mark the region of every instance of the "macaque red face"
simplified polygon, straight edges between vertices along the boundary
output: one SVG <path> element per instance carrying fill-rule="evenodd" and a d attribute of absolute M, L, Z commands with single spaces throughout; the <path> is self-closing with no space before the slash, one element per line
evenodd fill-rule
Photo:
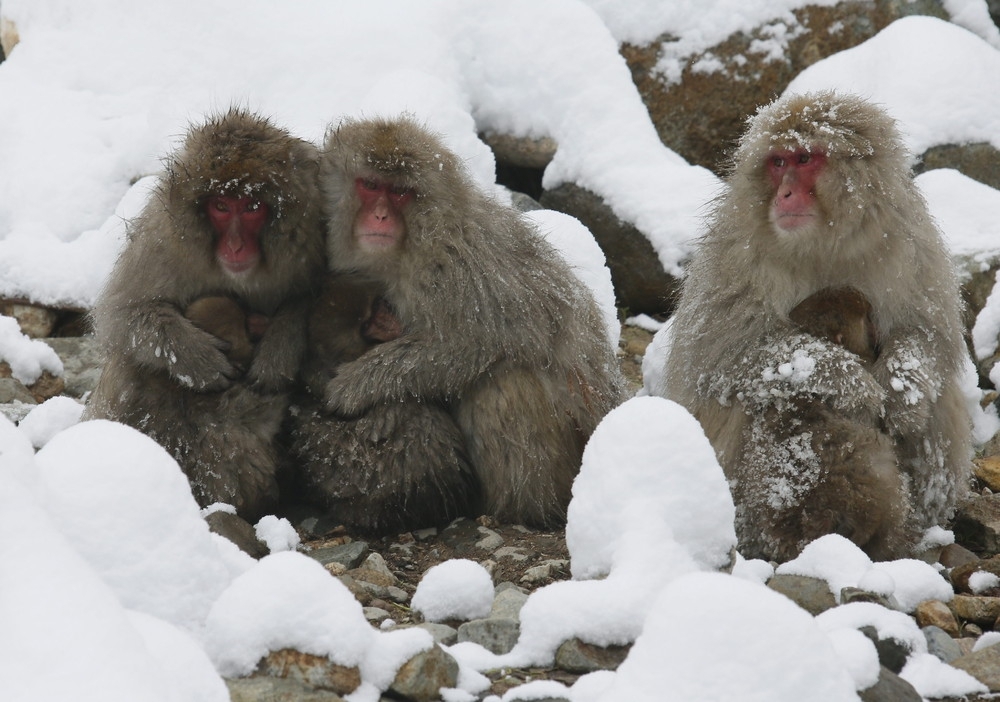
<path fill-rule="evenodd" d="M 355 239 L 362 250 L 375 253 L 388 251 L 399 247 L 405 238 L 406 229 L 403 211 L 415 195 L 412 189 L 402 188 L 391 183 L 365 178 L 356 178 L 355 189 L 360 201 L 360 206 L 354 222 L 354 233 Z"/>
<path fill-rule="evenodd" d="M 820 216 L 820 210 L 815 193 L 815 185 L 818 177 L 826 166 L 826 155 L 822 152 L 803 149 L 794 150 L 777 150 L 770 152 L 767 158 L 767 170 L 774 192 L 770 214 L 771 222 L 779 232 L 791 233 L 817 223 Z"/>
<path fill-rule="evenodd" d="M 238 198 L 220 195 L 209 197 L 206 206 L 208 217 L 217 235 L 216 248 L 216 258 L 225 271 L 234 275 L 246 273 L 255 268 L 259 261 L 261 252 L 258 234 L 268 218 L 269 212 L 267 205 L 249 197 Z"/>

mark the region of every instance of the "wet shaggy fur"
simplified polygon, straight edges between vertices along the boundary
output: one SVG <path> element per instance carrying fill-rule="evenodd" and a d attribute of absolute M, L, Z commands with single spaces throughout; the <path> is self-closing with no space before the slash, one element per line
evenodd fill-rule
<path fill-rule="evenodd" d="M 405 333 L 338 367 L 323 391 L 326 408 L 347 422 L 398 404 L 417 406 L 434 428 L 429 435 L 453 448 L 452 426 L 456 427 L 463 442 L 446 453 L 453 458 L 448 484 L 464 484 L 464 459 L 472 466 L 483 511 L 504 521 L 549 526 L 563 523 L 585 442 L 600 419 L 623 399 L 623 381 L 596 302 L 555 250 L 514 210 L 497 202 L 477 188 L 457 157 L 433 134 L 409 118 L 396 120 L 347 120 L 328 132 L 321 168 L 321 187 L 329 221 L 327 258 L 333 272 L 363 274 L 378 284 L 402 323 Z M 386 181 L 416 192 L 404 213 L 407 234 L 403 245 L 388 253 L 372 254 L 357 249 L 352 232 L 359 205 L 353 184 L 358 177 Z M 389 485 L 406 486 L 408 470 L 440 472 L 414 462 L 399 467 L 370 464 L 360 470 L 385 474 Z M 396 504 L 384 495 L 376 495 L 369 508 L 378 513 Z M 368 478 L 344 478 L 353 485 Z"/>
<path fill-rule="evenodd" d="M 271 508 L 277 497 L 275 436 L 287 404 L 287 389 L 297 373 L 305 351 L 307 300 L 324 268 L 323 237 L 316 183 L 318 152 L 314 146 L 273 125 L 268 119 L 236 108 L 191 129 L 180 148 L 168 158 L 147 206 L 130 226 L 128 240 L 92 313 L 95 331 L 107 362 L 86 410 L 86 417 L 114 419 L 139 428 L 166 447 L 184 468 L 200 505 L 220 501 L 235 505 L 240 515 L 252 520 Z M 204 204 L 210 195 L 252 196 L 269 205 L 270 217 L 260 232 L 261 259 L 256 270 L 238 278 L 226 274 L 215 261 L 215 233 L 208 220 Z M 226 356 L 227 343 L 185 318 L 184 311 L 197 299 L 214 296 L 232 297 L 244 311 L 271 319 L 246 370 Z"/>
<path fill-rule="evenodd" d="M 701 422 L 732 485 L 737 505 L 740 546 L 744 556 L 787 559 L 813 538 L 828 530 L 848 536 L 877 558 L 906 556 L 922 528 L 945 522 L 965 492 L 971 467 L 970 426 L 958 381 L 965 357 L 957 282 L 940 234 L 912 180 L 903 144 L 893 120 L 879 107 L 854 96 L 821 93 L 787 97 L 759 110 L 739 146 L 725 192 L 719 197 L 690 266 L 673 324 L 674 340 L 665 366 L 666 395 L 687 407 Z M 805 333 L 789 319 L 790 310 L 820 289 L 854 287 L 870 304 L 879 357 L 870 364 L 824 337 Z M 772 149 L 822 150 L 829 159 L 814 188 L 821 211 L 819 223 L 797 234 L 777 233 L 768 221 L 773 188 L 766 173 L 766 156 Z"/>

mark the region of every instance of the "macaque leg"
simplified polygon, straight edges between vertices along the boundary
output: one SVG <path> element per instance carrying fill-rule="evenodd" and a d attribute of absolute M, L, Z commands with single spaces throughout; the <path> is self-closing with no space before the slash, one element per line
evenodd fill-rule
<path fill-rule="evenodd" d="M 824 407 L 752 418 L 748 430 L 753 437 L 731 483 L 737 508 L 737 531 L 741 538 L 740 549 L 745 558 L 760 557 L 782 561 L 793 559 L 805 545 L 824 534 L 837 533 L 853 541 L 875 560 L 902 557 L 915 541 L 907 495 L 890 439 L 876 429 L 839 417 Z"/>
<path fill-rule="evenodd" d="M 317 401 L 302 408 L 292 430 L 294 459 L 300 467 L 299 480 L 306 496 L 329 511 L 344 524 L 363 532 L 384 534 L 443 524 L 457 517 L 475 515 L 476 480 L 468 461 L 460 432 L 446 411 L 435 404 L 416 402 L 378 405 L 358 419 L 340 421 L 322 411 Z"/>
<path fill-rule="evenodd" d="M 485 512 L 500 520 L 540 527 L 550 527 L 564 524 L 573 480 L 579 469 L 586 435 L 575 423 L 572 404 L 552 389 L 550 378 L 523 370 L 507 370 L 484 376 L 467 390 L 456 410 L 456 419 L 463 433 L 483 491 Z"/>

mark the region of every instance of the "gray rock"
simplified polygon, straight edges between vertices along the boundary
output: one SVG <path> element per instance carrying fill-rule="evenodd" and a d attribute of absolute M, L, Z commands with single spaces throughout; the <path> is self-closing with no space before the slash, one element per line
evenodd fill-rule
<path fill-rule="evenodd" d="M 343 698 L 333 692 L 313 689 L 298 681 L 267 677 L 250 677 L 252 678 L 229 679 L 225 680 L 230 696 L 231 702 L 343 702 Z"/>
<path fill-rule="evenodd" d="M 459 665 L 453 657 L 435 644 L 431 649 L 418 654 L 402 665 L 389 689 L 393 693 L 413 702 L 432 702 L 440 699 L 439 691 L 442 687 L 453 688 L 458 684 Z"/>
<path fill-rule="evenodd" d="M 35 405 L 38 403 L 27 388 L 19 381 L 12 377 L 0 378 L 0 404 L 5 404 L 22 403 L 28 405 Z"/>
<path fill-rule="evenodd" d="M 379 625 L 384 621 L 390 618 L 391 614 L 384 609 L 372 606 L 363 607 L 363 612 L 366 620 L 375 625 Z"/>
<path fill-rule="evenodd" d="M 846 604 L 854 602 L 865 602 L 878 604 L 888 609 L 899 609 L 898 602 L 894 599 L 881 594 L 867 591 L 854 587 L 845 587 L 841 589 L 840 600 L 841 604 Z"/>
<path fill-rule="evenodd" d="M 237 515 L 221 511 L 217 511 L 210 514 L 205 518 L 211 531 L 228 539 L 243 551 L 254 558 L 259 559 L 269 554 L 269 548 L 257 538 L 254 527 Z"/>
<path fill-rule="evenodd" d="M 18 423 L 37 405 L 32 398 L 31 405 L 25 402 L 17 401 L 10 403 L 0 403 L 0 413 L 9 419 L 12 423 Z"/>
<path fill-rule="evenodd" d="M 569 566 L 569 561 L 562 559 L 553 559 L 542 562 L 538 565 L 526 570 L 521 582 L 533 584 L 541 583 L 549 579 L 556 579 L 568 572 Z"/>
<path fill-rule="evenodd" d="M 945 663 L 949 663 L 963 655 L 961 649 L 954 639 L 946 632 L 938 626 L 927 626 L 922 628 L 928 647 L 928 652 L 937 657 Z"/>
<path fill-rule="evenodd" d="M 923 154 L 914 170 L 915 173 L 941 168 L 950 168 L 958 170 L 967 176 L 1000 190 L 1000 152 L 988 142 L 979 143 L 938 145 L 930 148 Z"/>
<path fill-rule="evenodd" d="M 503 546 L 504 542 L 502 537 L 496 532 L 485 527 L 479 527 L 479 532 L 483 537 L 475 543 L 475 547 L 481 550 L 492 552 Z"/>
<path fill-rule="evenodd" d="M 328 547 L 318 548 L 304 553 L 324 565 L 333 562 L 340 563 L 348 569 L 353 569 L 359 566 L 369 551 L 369 543 L 362 541 L 353 541 L 348 543 Z"/>
<path fill-rule="evenodd" d="M 488 650 L 496 654 L 503 654 L 509 652 L 515 645 L 520 634 L 520 623 L 515 619 L 490 618 L 470 621 L 458 626 L 458 641 L 463 642 L 467 641 L 479 644 Z"/>
<path fill-rule="evenodd" d="M 989 688 L 990 692 L 1000 692 L 1000 646 L 994 645 L 959 657 L 949 663 L 954 667 L 966 671 Z"/>
<path fill-rule="evenodd" d="M 878 654 L 879 660 L 882 666 L 897 674 L 902 670 L 911 651 L 905 644 L 891 637 L 880 638 L 877 630 L 871 626 L 865 626 L 860 628 L 861 633 L 868 637 L 874 644 Z"/>
<path fill-rule="evenodd" d="M 883 667 L 878 680 L 875 685 L 865 690 L 858 692 L 862 702 L 922 702 L 922 698 L 909 682 L 904 680 L 887 668 Z"/>
<path fill-rule="evenodd" d="M 397 581 L 396 577 L 389 568 L 383 556 L 376 552 L 371 552 L 359 567 L 365 569 L 380 573 L 390 579 L 391 583 Z"/>
<path fill-rule="evenodd" d="M 555 660 L 556 667 L 572 673 L 583 674 L 600 670 L 615 670 L 626 658 L 631 646 L 621 646 L 601 647 L 586 643 L 575 638 L 561 644 L 556 653 Z"/>
<path fill-rule="evenodd" d="M 103 359 L 97 341 L 91 336 L 79 337 L 54 337 L 45 339 L 45 343 L 52 347 L 64 365 L 63 377 L 65 384 L 64 393 L 78 399 L 95 388 L 103 368 Z"/>
<path fill-rule="evenodd" d="M 453 645 L 458 642 L 458 633 L 456 629 L 448 625 L 437 623 L 425 622 L 417 625 L 417 627 L 427 630 L 432 636 L 437 644 L 449 646 Z"/>
<path fill-rule="evenodd" d="M 510 587 L 498 592 L 495 596 L 491 609 L 490 618 L 495 618 L 519 620 L 519 613 L 527 599 L 528 595 L 520 590 Z"/>
<path fill-rule="evenodd" d="M 776 574 L 768 581 L 767 586 L 776 591 L 788 597 L 801 607 L 815 616 L 837 605 L 836 600 L 827 583 L 823 580 L 804 576 L 781 574 Z"/>

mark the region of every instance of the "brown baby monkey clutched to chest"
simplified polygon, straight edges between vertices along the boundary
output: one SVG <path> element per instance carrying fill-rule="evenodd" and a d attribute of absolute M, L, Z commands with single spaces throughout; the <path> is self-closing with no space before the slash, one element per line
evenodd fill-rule
<path fill-rule="evenodd" d="M 297 374 L 305 352 L 308 300 L 324 269 L 323 238 L 316 186 L 318 149 L 259 116 L 236 107 L 191 129 L 180 148 L 168 157 L 148 204 L 130 227 L 128 240 L 92 313 L 95 331 L 106 357 L 105 368 L 86 410 L 86 417 L 118 420 L 150 435 L 172 454 L 189 478 L 194 495 L 202 506 L 215 502 L 231 503 L 245 519 L 253 520 L 272 508 L 277 498 L 275 438 L 287 406 L 287 391 Z"/>
<path fill-rule="evenodd" d="M 875 559 L 909 556 L 923 529 L 946 522 L 966 490 L 971 467 L 971 427 L 959 381 L 968 355 L 963 341 L 958 287 L 948 253 L 911 176 L 904 144 L 893 121 L 882 108 L 852 95 L 823 92 L 782 98 L 755 114 L 736 152 L 731 173 L 691 261 L 674 320 L 665 371 L 666 395 L 686 406 L 701 422 L 729 481 L 737 512 L 737 531 L 742 555 L 783 561 L 794 557 L 806 543 L 826 533 L 838 533 L 852 540 Z"/>
<path fill-rule="evenodd" d="M 338 513 L 345 508 L 345 494 L 365 494 L 368 485 L 384 486 L 365 502 L 369 515 L 397 514 L 389 525 L 374 517 L 348 515 L 375 530 L 439 522 L 456 513 L 486 513 L 505 521 L 549 527 L 563 523 L 584 445 L 600 418 L 623 399 L 623 382 L 595 299 L 556 252 L 520 214 L 482 192 L 443 141 L 410 118 L 394 119 L 346 120 L 331 130 L 326 138 L 320 179 L 329 223 L 327 257 L 333 275 L 362 278 L 398 321 L 401 334 L 329 369 L 325 381 L 310 384 L 320 404 L 296 429 L 298 454 L 307 461 L 306 474 L 314 489 Z M 382 445 L 409 442 L 409 452 L 370 453 L 371 437 Z M 314 458 L 339 453 L 343 455 L 368 456 L 343 466 Z"/>

